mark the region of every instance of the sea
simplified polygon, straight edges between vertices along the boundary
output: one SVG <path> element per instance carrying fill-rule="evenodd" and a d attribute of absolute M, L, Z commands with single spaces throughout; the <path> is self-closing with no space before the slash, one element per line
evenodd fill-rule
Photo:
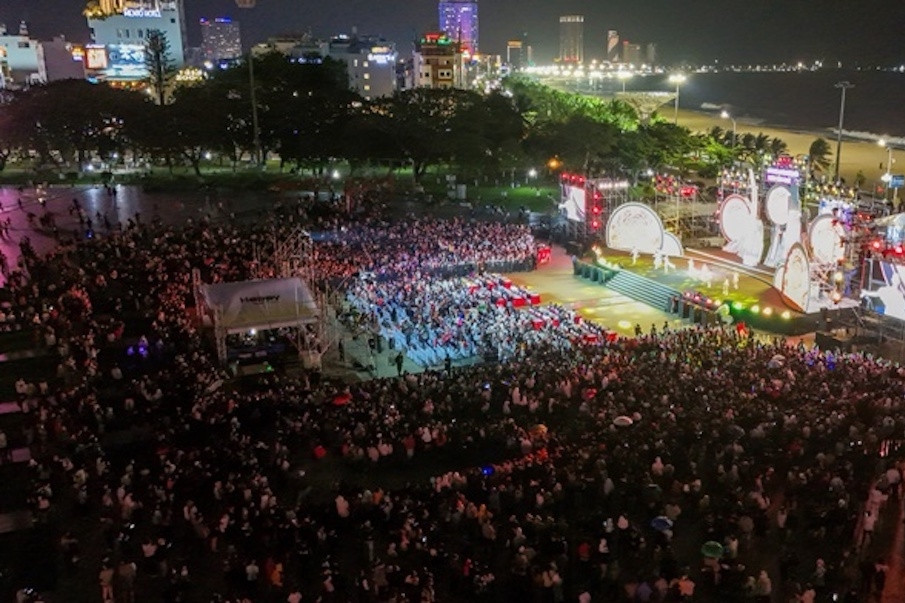
<path fill-rule="evenodd" d="M 905 147 L 905 72 L 888 70 L 849 70 L 824 68 L 816 71 L 690 73 L 680 89 L 679 105 L 682 109 L 717 113 L 725 108 L 740 123 L 779 127 L 798 131 L 835 133 L 838 126 L 841 102 L 841 91 L 835 84 L 846 81 L 854 87 L 846 89 L 843 134 L 848 139 L 877 140 L 884 137 L 893 144 Z M 676 88 L 667 81 L 667 74 L 629 79 L 626 90 L 648 90 L 671 91 Z"/>

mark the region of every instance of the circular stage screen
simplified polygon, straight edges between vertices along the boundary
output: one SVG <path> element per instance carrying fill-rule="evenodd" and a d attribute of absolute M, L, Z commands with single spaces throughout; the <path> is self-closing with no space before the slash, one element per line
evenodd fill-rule
<path fill-rule="evenodd" d="M 637 249 L 641 253 L 652 254 L 658 252 L 662 248 L 664 233 L 662 223 L 659 217 L 649 206 L 638 203 L 627 203 L 618 207 L 612 214 L 607 222 L 606 235 L 606 242 L 607 246 L 614 249 L 629 250 Z"/>
<path fill-rule="evenodd" d="M 781 226 L 787 224 L 789 217 L 789 201 L 791 197 L 791 192 L 786 186 L 774 186 L 767 192 L 765 205 L 767 216 L 773 224 Z"/>
<path fill-rule="evenodd" d="M 733 194 L 725 198 L 720 207 L 720 226 L 722 234 L 729 241 L 737 241 L 744 238 L 747 230 L 751 227 L 751 222 L 752 216 L 746 199 L 740 195 Z"/>
<path fill-rule="evenodd" d="M 811 250 L 814 258 L 822 264 L 837 264 L 844 256 L 844 232 L 833 216 L 825 213 L 812 221 L 809 228 L 809 238 Z"/>

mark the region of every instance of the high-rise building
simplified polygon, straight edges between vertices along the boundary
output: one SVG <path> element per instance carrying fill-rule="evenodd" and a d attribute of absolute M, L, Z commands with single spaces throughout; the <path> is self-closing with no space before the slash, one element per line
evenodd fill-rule
<path fill-rule="evenodd" d="M 226 17 L 220 17 L 212 19 L 201 18 L 200 23 L 202 38 L 202 50 L 205 60 L 217 63 L 223 60 L 233 59 L 242 55 L 242 49 L 239 23 Z"/>
<path fill-rule="evenodd" d="M 88 24 L 93 43 L 86 47 L 86 68 L 91 76 L 104 80 L 125 82 L 145 80 L 148 75 L 145 59 L 145 50 L 150 33 L 159 32 L 165 36 L 169 50 L 169 58 L 175 68 L 182 68 L 185 63 L 186 33 L 183 0 L 110 0 L 103 7 L 118 11 L 111 14 L 89 13 Z"/>
<path fill-rule="evenodd" d="M 634 44 L 627 40 L 622 42 L 622 62 L 631 65 L 638 67 L 644 62 L 640 44 Z"/>
<path fill-rule="evenodd" d="M 657 55 L 657 45 L 654 43 L 648 43 L 646 46 L 646 63 L 651 66 L 656 65 L 658 56 Z"/>
<path fill-rule="evenodd" d="M 560 17 L 560 48 L 559 61 L 563 63 L 582 64 L 584 59 L 584 50 L 583 29 L 584 17 L 581 15 L 565 15 Z"/>
<path fill-rule="evenodd" d="M 415 88 L 419 87 L 443 89 L 452 88 L 461 88 L 464 84 L 464 56 L 457 43 L 450 38 L 445 32 L 431 32 L 423 35 L 415 44 L 415 51 L 413 55 L 412 83 L 405 88 Z"/>
<path fill-rule="evenodd" d="M 42 44 L 29 36 L 27 27 L 23 21 L 17 33 L 8 33 L 5 26 L 0 26 L 0 53 L 7 75 L 4 79 L 6 87 L 23 86 L 47 82 L 47 77 Z"/>
<path fill-rule="evenodd" d="M 525 58 L 525 46 L 521 40 L 509 40 L 507 43 L 506 58 L 506 62 L 509 67 L 514 70 L 521 69 L 527 66 Z"/>
<path fill-rule="evenodd" d="M 606 52 L 605 56 L 607 61 L 611 63 L 616 63 L 620 62 L 620 40 L 618 30 L 608 30 L 606 40 Z"/>
<path fill-rule="evenodd" d="M 440 0 L 438 5 L 439 19 L 439 29 L 447 34 L 450 39 L 458 43 L 462 52 L 466 52 L 473 56 L 479 51 L 478 40 L 479 29 L 478 24 L 478 0 Z"/>

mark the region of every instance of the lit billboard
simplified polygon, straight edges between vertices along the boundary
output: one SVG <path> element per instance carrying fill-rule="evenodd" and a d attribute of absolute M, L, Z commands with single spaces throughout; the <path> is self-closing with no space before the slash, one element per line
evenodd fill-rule
<path fill-rule="evenodd" d="M 101 45 L 88 45 L 85 49 L 85 61 L 87 69 L 92 70 L 103 70 L 107 68 L 108 64 L 107 50 L 105 46 Z"/>
<path fill-rule="evenodd" d="M 123 80 L 136 80 L 145 79 L 148 74 L 145 59 L 145 47 L 141 45 L 134 45 L 120 44 L 120 45 L 107 45 L 107 52 L 108 64 L 106 70 L 106 79 Z"/>

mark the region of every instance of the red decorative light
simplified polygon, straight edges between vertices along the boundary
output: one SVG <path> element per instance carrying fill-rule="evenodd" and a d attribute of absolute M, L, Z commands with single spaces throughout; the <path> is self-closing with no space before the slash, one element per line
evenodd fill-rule
<path fill-rule="evenodd" d="M 592 220 L 591 223 L 591 228 L 596 230 L 597 229 L 598 229 L 600 224 L 599 223 L 597 220 Z"/>
<path fill-rule="evenodd" d="M 872 244 L 872 248 L 875 250 L 879 250 L 881 247 L 881 243 L 879 240 L 875 240 Z"/>
<path fill-rule="evenodd" d="M 602 211 L 602 209 L 600 206 L 596 206 L 596 205 L 592 208 L 592 212 L 599 215 Z"/>
<path fill-rule="evenodd" d="M 905 251 L 904 249 L 903 251 L 903 246 L 900 244 L 895 246 L 894 250 L 895 254 L 900 255 L 902 255 Z"/>

